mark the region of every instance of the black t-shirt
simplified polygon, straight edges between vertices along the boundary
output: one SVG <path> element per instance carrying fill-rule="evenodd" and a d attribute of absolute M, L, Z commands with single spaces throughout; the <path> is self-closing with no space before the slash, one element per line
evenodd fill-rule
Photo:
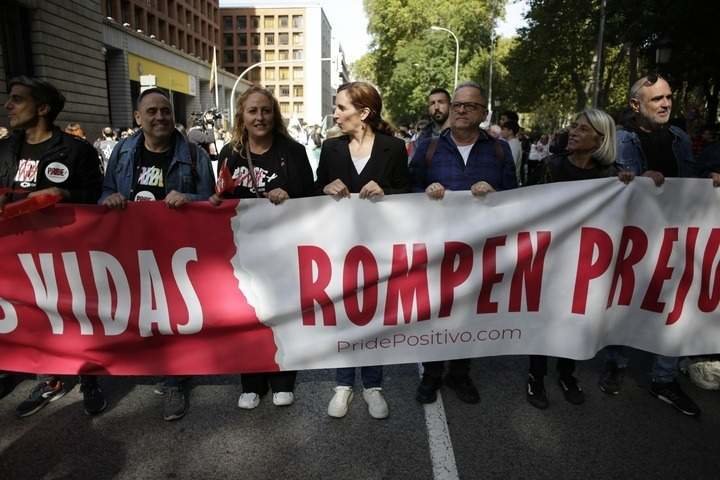
<path fill-rule="evenodd" d="M 596 164 L 591 168 L 587 169 L 579 167 L 572 163 L 567 155 L 553 155 L 545 160 L 545 165 L 542 183 L 550 183 L 568 181 L 593 179 L 611 177 L 617 175 L 617 168 L 613 165 L 604 166 Z"/>
<path fill-rule="evenodd" d="M 251 157 L 254 168 L 254 174 L 258 190 L 257 195 L 251 178 L 245 151 L 241 154 L 233 149 L 231 145 L 224 146 L 219 158 L 219 165 L 222 166 L 226 158 L 228 168 L 232 177 L 234 188 L 232 192 L 224 195 L 228 198 L 255 198 L 276 188 L 282 188 L 287 190 L 287 180 L 285 160 L 281 156 L 274 143 L 269 150 L 261 154 L 251 153 Z"/>
<path fill-rule="evenodd" d="M 135 167 L 133 186 L 130 200 L 135 201 L 143 201 L 164 200 L 166 193 L 165 184 L 169 165 L 171 160 L 174 149 L 172 147 L 165 152 L 158 153 L 149 151 L 142 145 L 140 145 L 140 160 Z"/>
<path fill-rule="evenodd" d="M 36 144 L 23 143 L 19 159 L 17 172 L 14 179 L 13 188 L 18 189 L 31 190 L 35 190 L 37 185 L 39 162 L 41 157 L 49 149 L 51 138 L 46 141 Z"/>
<path fill-rule="evenodd" d="M 673 141 L 674 137 L 668 128 L 661 128 L 650 132 L 646 132 L 640 129 L 635 130 L 639 137 L 644 155 L 647 161 L 648 169 L 658 171 L 666 177 L 678 177 L 678 166 L 672 148 Z"/>

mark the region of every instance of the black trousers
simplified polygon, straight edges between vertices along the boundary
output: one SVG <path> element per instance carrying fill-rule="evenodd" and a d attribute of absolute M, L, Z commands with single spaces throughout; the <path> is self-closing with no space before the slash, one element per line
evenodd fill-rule
<path fill-rule="evenodd" d="M 532 355 L 529 358 L 529 373 L 531 374 L 537 379 L 544 377 L 547 373 L 548 356 Z M 576 364 L 575 360 L 564 358 L 557 358 L 557 372 L 561 378 L 566 378 L 570 376 L 574 373 Z"/>
<path fill-rule="evenodd" d="M 243 393 L 256 393 L 262 396 L 270 389 L 274 392 L 293 392 L 297 375 L 297 371 L 285 371 L 283 372 L 274 372 L 243 374 L 241 376 L 241 381 Z"/>
<path fill-rule="evenodd" d="M 463 378 L 469 376 L 470 363 L 470 359 L 457 359 L 448 361 L 449 365 L 449 376 L 456 378 Z M 441 379 L 444 369 L 445 361 L 438 361 L 434 362 L 423 362 L 424 371 L 424 375 L 434 379 Z"/>

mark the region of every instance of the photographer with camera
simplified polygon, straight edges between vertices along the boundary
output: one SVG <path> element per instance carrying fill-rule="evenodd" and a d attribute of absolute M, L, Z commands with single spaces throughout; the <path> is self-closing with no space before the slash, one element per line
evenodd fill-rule
<path fill-rule="evenodd" d="M 191 115 L 193 118 L 193 126 L 188 130 L 187 135 L 188 140 L 199 145 L 208 153 L 212 161 L 216 163 L 219 150 L 216 143 L 214 130 L 215 122 L 223 117 L 217 109 L 209 109 L 204 112 L 192 112 Z"/>

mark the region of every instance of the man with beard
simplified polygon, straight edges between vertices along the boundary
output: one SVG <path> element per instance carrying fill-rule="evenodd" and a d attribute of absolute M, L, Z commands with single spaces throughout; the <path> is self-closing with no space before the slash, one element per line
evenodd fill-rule
<path fill-rule="evenodd" d="M 617 163 L 621 168 L 634 174 L 649 177 L 660 187 L 666 177 L 699 177 L 699 169 L 693 158 L 690 137 L 678 127 L 669 126 L 673 100 L 673 92 L 668 82 L 659 75 L 654 74 L 640 78 L 631 88 L 629 94 L 629 104 L 632 114 L 626 123 L 617 132 Z M 679 358 L 655 355 L 651 372 L 650 394 L 671 405 L 686 415 L 695 416 L 700 414 L 700 409 L 681 388 L 677 381 Z M 606 366 L 599 383 L 601 390 L 610 395 L 617 395 L 620 391 L 627 363 L 622 347 L 608 347 Z"/>
<path fill-rule="evenodd" d="M 427 97 L 428 105 L 428 114 L 432 120 L 418 135 L 415 141 L 419 143 L 422 139 L 439 137 L 442 131 L 448 127 L 448 122 L 451 97 L 448 91 L 442 88 L 434 88 Z"/>

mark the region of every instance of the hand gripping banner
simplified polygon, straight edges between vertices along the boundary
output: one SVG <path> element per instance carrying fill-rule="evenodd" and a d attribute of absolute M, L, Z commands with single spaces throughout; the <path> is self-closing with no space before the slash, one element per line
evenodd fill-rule
<path fill-rule="evenodd" d="M 720 194 L 707 179 L 670 179 L 660 188 L 640 177 L 627 186 L 614 179 L 572 182 L 526 188 L 475 198 L 467 192 L 448 192 L 442 201 L 431 201 L 423 194 L 394 195 L 378 201 L 321 197 L 291 200 L 277 207 L 266 200 L 228 201 L 218 208 L 199 202 L 173 211 L 160 202 L 131 203 L 125 211 L 108 211 L 105 207 L 61 205 L 0 221 L 0 370 L 63 374 L 79 373 L 137 375 L 180 374 L 216 374 L 398 363 L 509 354 L 541 354 L 586 359 L 606 345 L 627 345 L 666 355 L 720 353 Z"/>

